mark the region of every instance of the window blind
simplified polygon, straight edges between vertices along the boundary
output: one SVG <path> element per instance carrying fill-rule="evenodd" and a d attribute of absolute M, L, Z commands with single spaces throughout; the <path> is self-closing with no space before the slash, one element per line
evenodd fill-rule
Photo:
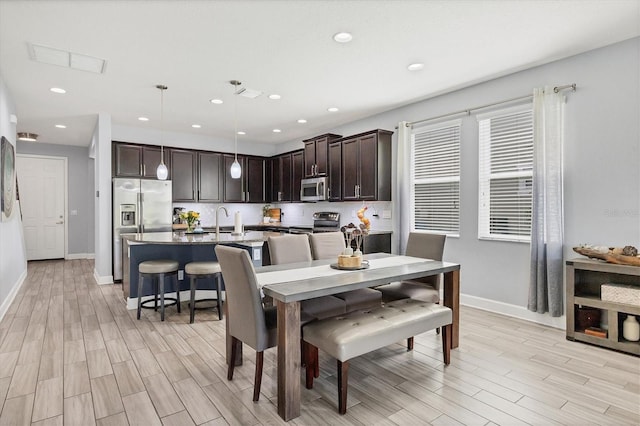
<path fill-rule="evenodd" d="M 479 132 L 479 238 L 524 241 L 529 241 L 531 230 L 532 198 L 533 136 L 533 115 L 531 107 L 527 105 L 478 116 Z"/>
<path fill-rule="evenodd" d="M 455 235 L 459 234 L 460 220 L 459 205 L 460 183 L 460 146 L 461 120 L 454 121 L 412 130 L 411 140 L 412 190 L 412 229 L 421 230 Z"/>

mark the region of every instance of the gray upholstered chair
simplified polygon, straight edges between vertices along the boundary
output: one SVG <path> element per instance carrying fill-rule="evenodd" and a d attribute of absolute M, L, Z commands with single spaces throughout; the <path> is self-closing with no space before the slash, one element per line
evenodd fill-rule
<path fill-rule="evenodd" d="M 273 265 L 303 262 L 312 262 L 312 257 L 309 242 L 309 237 L 305 234 L 291 234 L 287 235 L 269 237 L 268 242 L 271 261 Z M 301 311 L 306 314 L 318 319 L 322 319 L 346 313 L 346 303 L 343 299 L 333 296 L 323 296 L 317 298 L 301 301 Z"/>
<path fill-rule="evenodd" d="M 442 278 L 441 273 L 440 275 L 393 283 L 377 287 L 378 290 L 382 292 L 382 297 L 385 302 L 407 298 L 415 299 L 427 302 L 439 303 L 440 299 L 440 289 Z M 413 232 L 409 234 L 405 255 L 410 256 L 441 261 L 442 260 L 446 236 L 444 235 L 418 232 Z"/>
<path fill-rule="evenodd" d="M 260 393 L 264 350 L 276 346 L 277 342 L 277 313 L 275 307 L 265 309 L 262 303 L 255 273 L 251 260 L 246 250 L 222 245 L 216 245 L 215 250 L 224 280 L 226 292 L 228 331 L 232 341 L 231 358 L 228 365 L 228 380 L 232 380 L 236 361 L 238 345 L 244 342 L 256 350 L 256 356 L 253 401 L 258 401 Z"/>
<path fill-rule="evenodd" d="M 385 303 L 391 301 L 409 298 L 427 302 L 440 303 L 440 290 L 442 279 L 442 274 L 439 275 L 392 283 L 376 287 L 382 294 L 382 298 Z M 443 257 L 444 247 L 446 239 L 446 235 L 418 232 L 413 232 L 409 234 L 405 255 L 410 256 L 441 261 Z M 413 337 L 407 343 L 409 351 L 413 348 Z M 439 328 L 435 331 L 440 332 Z"/>
<path fill-rule="evenodd" d="M 342 254 L 345 247 L 345 240 L 342 232 L 327 232 L 323 233 L 310 234 L 309 239 L 311 246 L 312 255 L 314 259 L 334 259 L 337 261 L 338 255 Z M 382 296 L 380 292 L 374 289 L 368 288 L 364 288 L 336 294 L 335 296 L 345 301 L 347 312 L 381 306 L 382 300 Z"/>

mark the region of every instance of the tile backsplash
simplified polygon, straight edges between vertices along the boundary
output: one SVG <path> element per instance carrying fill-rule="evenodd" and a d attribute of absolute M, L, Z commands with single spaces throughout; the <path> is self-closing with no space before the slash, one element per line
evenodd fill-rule
<path fill-rule="evenodd" d="M 282 224 L 289 226 L 313 226 L 313 213 L 321 211 L 328 211 L 341 213 L 341 226 L 352 222 L 356 224 L 360 223 L 355 213 L 365 204 L 368 208 L 364 215 L 371 220 L 371 230 L 386 231 L 392 230 L 392 201 L 377 201 L 373 202 L 338 202 L 296 203 L 270 203 L 271 208 L 282 208 Z M 234 226 L 234 214 L 239 211 L 244 225 L 255 225 L 262 222 L 262 210 L 263 204 L 241 204 L 225 203 L 221 204 L 209 203 L 173 203 L 173 207 L 183 207 L 187 210 L 198 211 L 201 215 L 201 223 L 203 227 L 215 227 L 215 211 L 219 206 L 223 206 L 229 211 L 229 217 L 225 216 L 224 211 L 220 211 L 219 215 L 220 221 L 220 226 Z"/>

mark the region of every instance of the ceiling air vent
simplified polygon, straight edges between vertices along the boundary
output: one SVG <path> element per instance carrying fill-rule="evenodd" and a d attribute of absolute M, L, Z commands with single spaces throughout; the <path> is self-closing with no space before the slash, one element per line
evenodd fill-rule
<path fill-rule="evenodd" d="M 101 74 L 106 71 L 106 60 L 99 58 L 63 50 L 35 44 L 29 44 L 29 50 L 30 58 L 35 61 L 48 64 L 56 65 L 73 69 Z"/>

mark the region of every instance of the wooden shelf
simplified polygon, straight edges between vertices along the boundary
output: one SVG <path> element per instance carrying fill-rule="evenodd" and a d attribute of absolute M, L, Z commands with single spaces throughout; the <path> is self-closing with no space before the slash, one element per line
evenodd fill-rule
<path fill-rule="evenodd" d="M 640 306 L 600 300 L 601 285 L 610 282 L 632 285 L 640 287 L 640 267 L 613 264 L 585 259 L 574 259 L 566 262 L 566 299 L 567 303 L 566 314 L 566 335 L 568 340 L 574 340 L 620 351 L 635 355 L 640 357 L 640 343 L 626 341 L 622 336 L 622 322 L 627 314 L 640 316 Z M 585 334 L 582 330 L 576 330 L 576 322 L 575 313 L 578 305 L 602 309 L 602 318 L 608 323 L 608 331 L 606 339 Z"/>
<path fill-rule="evenodd" d="M 591 307 L 608 310 L 612 310 L 625 313 L 636 315 L 640 315 L 640 306 L 619 303 L 615 302 L 603 301 L 597 297 L 591 296 L 574 296 L 574 304 L 579 305 L 585 305 Z"/>

